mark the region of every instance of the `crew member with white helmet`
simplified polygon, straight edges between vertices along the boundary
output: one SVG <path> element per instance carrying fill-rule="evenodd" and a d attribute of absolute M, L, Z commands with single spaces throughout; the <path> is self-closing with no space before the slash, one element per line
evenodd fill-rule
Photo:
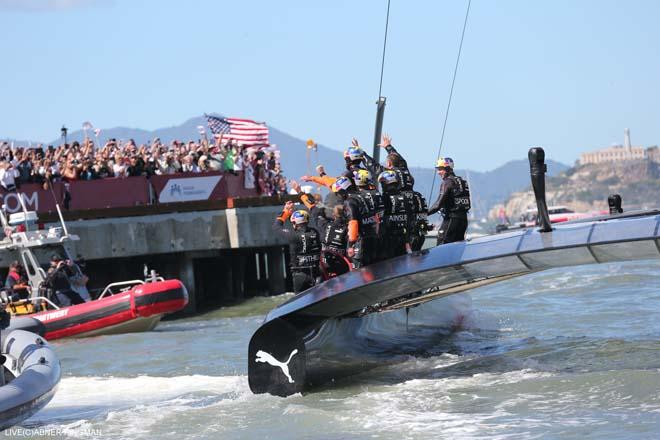
<path fill-rule="evenodd" d="M 469 188 L 467 182 L 460 177 L 454 174 L 454 161 L 448 157 L 442 157 L 438 159 L 435 169 L 442 179 L 439 196 L 435 203 L 428 209 L 428 216 L 440 211 L 444 219 L 438 232 L 437 241 L 437 245 L 464 240 L 468 224 L 467 214 L 471 207 Z"/>

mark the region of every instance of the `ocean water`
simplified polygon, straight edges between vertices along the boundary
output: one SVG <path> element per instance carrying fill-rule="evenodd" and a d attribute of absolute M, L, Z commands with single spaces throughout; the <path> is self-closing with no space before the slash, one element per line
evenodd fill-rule
<path fill-rule="evenodd" d="M 660 264 L 656 262 L 633 262 L 563 269 L 526 276 L 475 290 L 461 299 L 467 305 L 461 327 L 441 342 L 452 349 L 434 356 L 407 358 L 403 363 L 382 367 L 341 381 L 334 387 L 286 398 L 251 394 L 247 383 L 247 343 L 267 311 L 291 295 L 250 300 L 244 304 L 188 319 L 164 322 L 154 332 L 55 342 L 65 374 L 52 403 L 18 429 L 1 435 L 10 438 L 92 438 L 115 439 L 240 439 L 244 438 L 339 439 L 369 438 L 390 439 L 660 439 Z"/>

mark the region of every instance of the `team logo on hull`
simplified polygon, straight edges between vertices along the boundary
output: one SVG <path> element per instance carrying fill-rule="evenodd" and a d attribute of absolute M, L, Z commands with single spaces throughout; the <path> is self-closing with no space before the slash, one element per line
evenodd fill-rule
<path fill-rule="evenodd" d="M 64 309 L 52 312 L 42 315 L 35 315 L 34 317 L 39 320 L 42 321 L 47 321 L 64 317 L 68 315 L 69 310 L 70 309 L 66 308 Z"/>
<path fill-rule="evenodd" d="M 298 353 L 298 349 L 294 349 L 290 354 L 286 362 L 282 362 L 278 361 L 275 357 L 268 353 L 261 350 L 257 351 L 256 355 L 255 362 L 267 363 L 275 367 L 279 367 L 282 371 L 284 375 L 288 378 L 289 383 L 294 383 L 294 381 L 290 375 L 289 370 L 289 364 L 294 355 Z"/>

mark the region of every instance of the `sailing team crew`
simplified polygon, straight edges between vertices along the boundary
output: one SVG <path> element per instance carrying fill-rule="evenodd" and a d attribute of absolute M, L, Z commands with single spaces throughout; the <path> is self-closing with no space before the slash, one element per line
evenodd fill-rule
<path fill-rule="evenodd" d="M 287 240 L 291 259 L 291 269 L 294 291 L 299 292 L 307 289 L 318 283 L 321 277 L 320 265 L 321 247 L 320 237 L 317 230 L 309 226 L 309 212 L 302 210 L 294 210 L 294 203 L 290 201 L 285 204 L 283 211 L 276 219 L 273 228 L 278 234 Z M 288 219 L 293 227 L 291 228 L 285 224 Z"/>
<path fill-rule="evenodd" d="M 437 245 L 464 240 L 468 224 L 467 214 L 471 207 L 470 198 L 469 187 L 466 181 L 454 174 L 454 161 L 450 158 L 440 158 L 436 164 L 436 169 L 442 180 L 440 188 L 440 193 L 437 200 L 428 210 L 428 214 L 431 215 L 437 212 L 441 212 L 443 219 L 440 229 L 438 230 Z"/>
<path fill-rule="evenodd" d="M 435 167 L 442 180 L 438 200 L 428 209 L 425 198 L 413 188 L 415 181 L 403 156 L 393 147 L 389 136 L 383 135 L 380 146 L 387 152 L 384 166 L 378 163 L 362 149 L 355 138 L 345 152 L 346 170 L 338 177 L 328 176 L 321 164 L 317 168 L 318 176 L 303 176 L 301 180 L 325 186 L 331 190 L 324 203 L 310 195 L 302 192 L 299 184 L 294 186 L 307 210 L 294 210 L 294 202 L 287 202 L 272 228 L 289 242 L 294 292 L 298 293 L 311 287 L 322 280 L 386 259 L 407 254 L 422 248 L 427 231 L 433 230 L 427 216 L 440 212 L 443 218 L 438 234 L 437 245 L 464 240 L 468 223 L 467 214 L 470 209 L 470 196 L 467 182 L 454 174 L 454 161 L 450 158 L 439 158 Z M 380 184 L 382 192 L 378 191 L 376 182 Z M 289 218 L 292 227 L 285 224 Z"/>

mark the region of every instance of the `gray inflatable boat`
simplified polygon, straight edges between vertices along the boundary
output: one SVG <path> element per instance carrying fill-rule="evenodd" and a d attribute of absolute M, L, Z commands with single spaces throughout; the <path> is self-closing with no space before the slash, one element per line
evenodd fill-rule
<path fill-rule="evenodd" d="M 0 331 L 0 431 L 22 422 L 30 417 L 46 405 L 54 395 L 61 376 L 60 362 L 54 351 L 41 335 L 10 327 Z M 16 324 L 25 324 L 24 319 L 15 319 Z"/>

